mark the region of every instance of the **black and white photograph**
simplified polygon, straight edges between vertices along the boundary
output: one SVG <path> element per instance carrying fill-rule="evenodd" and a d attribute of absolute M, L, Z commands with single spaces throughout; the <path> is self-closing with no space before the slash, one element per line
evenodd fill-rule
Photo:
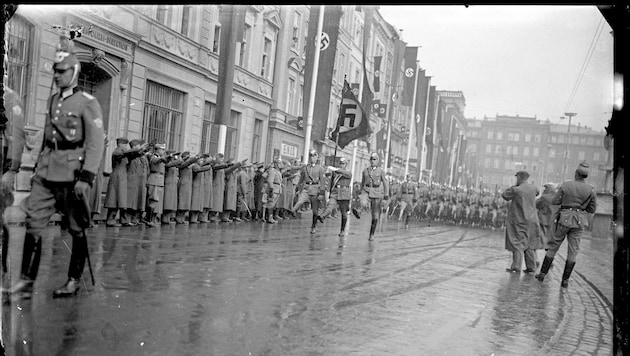
<path fill-rule="evenodd" d="M 1 294 L 0 355 L 457 355 L 630 355 L 630 246 L 624 240 L 626 133 L 630 31 L 630 10 L 625 4 L 473 4 L 414 4 L 3 4 L 3 96 L 0 123 Z"/>

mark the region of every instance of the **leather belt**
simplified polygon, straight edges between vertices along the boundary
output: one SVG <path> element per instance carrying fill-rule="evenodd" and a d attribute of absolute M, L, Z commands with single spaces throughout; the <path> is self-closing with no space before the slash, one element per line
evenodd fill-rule
<path fill-rule="evenodd" d="M 585 211 L 585 210 L 580 208 L 574 207 L 565 206 L 561 206 L 561 208 L 559 209 L 563 210 L 580 211 Z"/>
<path fill-rule="evenodd" d="M 317 182 L 305 182 L 305 184 L 312 185 L 320 184 Z"/>
<path fill-rule="evenodd" d="M 281 185 L 281 183 L 277 183 L 275 182 L 272 184 L 277 185 Z"/>
<path fill-rule="evenodd" d="M 350 187 L 347 185 L 336 185 L 337 188 L 345 187 L 348 188 Z"/>
<path fill-rule="evenodd" d="M 366 187 L 373 187 L 377 188 L 381 186 L 379 185 L 375 185 L 367 184 Z"/>
<path fill-rule="evenodd" d="M 60 142 L 46 141 L 46 147 L 48 147 L 54 150 L 70 150 L 78 148 L 83 147 L 83 142 L 68 142 L 64 141 Z"/>

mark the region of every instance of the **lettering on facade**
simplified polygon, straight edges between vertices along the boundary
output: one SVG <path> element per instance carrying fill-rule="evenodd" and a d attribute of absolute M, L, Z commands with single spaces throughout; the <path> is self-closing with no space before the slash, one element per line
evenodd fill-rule
<path fill-rule="evenodd" d="M 297 158 L 298 146 L 286 143 L 282 142 L 284 143 L 281 143 L 281 154 L 285 156 L 291 156 L 289 157 Z"/>
<path fill-rule="evenodd" d="M 91 30 L 86 33 L 87 36 L 92 38 L 98 41 L 120 49 L 126 52 L 130 51 L 129 50 L 129 44 L 125 42 L 98 31 L 92 26 Z"/>

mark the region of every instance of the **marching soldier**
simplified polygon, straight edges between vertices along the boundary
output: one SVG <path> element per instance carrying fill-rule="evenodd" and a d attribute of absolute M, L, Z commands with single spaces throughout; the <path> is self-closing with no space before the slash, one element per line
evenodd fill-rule
<path fill-rule="evenodd" d="M 576 263 L 576 259 L 579 251 L 579 246 L 580 240 L 584 235 L 585 230 L 589 227 L 589 218 L 588 214 L 593 214 L 596 210 L 596 195 L 593 188 L 584 181 L 589 176 L 589 165 L 585 162 L 581 162 L 575 172 L 575 181 L 565 181 L 558 189 L 551 203 L 554 205 L 560 205 L 560 209 L 556 215 L 554 235 L 549 240 L 547 246 L 547 252 L 543 261 L 540 273 L 536 277 L 539 281 L 543 281 L 551 265 L 556 254 L 565 238 L 568 240 L 568 250 L 562 278 L 561 286 L 565 288 L 568 287 L 568 281 Z"/>
<path fill-rule="evenodd" d="M 374 241 L 374 235 L 381 211 L 381 204 L 383 200 L 388 200 L 389 186 L 384 170 L 379 167 L 379 157 L 377 153 L 372 153 L 370 157 L 370 167 L 365 168 L 362 174 L 362 178 L 361 187 L 362 191 L 360 195 L 361 205 L 363 207 L 371 206 L 372 217 L 369 237 L 369 241 Z"/>
<path fill-rule="evenodd" d="M 294 216 L 295 216 L 297 210 L 305 203 L 310 201 L 311 208 L 313 213 L 312 217 L 311 234 L 315 234 L 317 221 L 324 222 L 318 215 L 320 201 L 324 199 L 325 191 L 325 184 L 324 169 L 321 165 L 316 164 L 318 157 L 317 151 L 313 149 L 309 153 L 309 161 L 308 165 L 302 168 L 300 172 L 300 184 L 302 188 L 297 202 L 289 212 Z"/>
<path fill-rule="evenodd" d="M 204 153 L 197 161 L 191 165 L 192 173 L 192 192 L 189 221 L 192 224 L 197 224 L 199 215 L 203 211 L 204 199 L 204 192 L 205 188 L 203 184 L 205 172 L 211 169 L 211 166 L 206 164 L 206 159 L 210 156 Z"/>
<path fill-rule="evenodd" d="M 166 152 L 167 156 L 167 160 L 165 164 L 165 170 L 166 170 L 164 182 L 164 196 L 163 209 L 164 211 L 161 220 L 161 224 L 171 224 L 171 219 L 174 213 L 177 209 L 178 199 L 178 189 L 177 187 L 179 179 L 179 168 L 183 161 L 180 157 L 178 152 L 174 152 L 172 149 Z"/>
<path fill-rule="evenodd" d="M 164 180 L 165 182 L 165 163 L 167 159 L 165 152 L 166 144 L 162 143 L 158 143 L 154 145 L 154 154 L 149 160 L 149 175 L 147 181 L 147 198 L 148 200 L 146 206 L 147 213 L 146 220 L 148 226 L 157 226 L 160 220 L 160 216 L 163 212 Z"/>
<path fill-rule="evenodd" d="M 54 73 L 54 81 L 59 91 L 51 96 L 47 103 L 47 112 L 44 131 L 44 147 L 39 155 L 35 172 L 31 182 L 31 193 L 25 200 L 26 228 L 20 278 L 12 288 L 12 294 L 30 297 L 39 267 L 42 250 L 42 231 L 47 225 L 55 211 L 60 211 L 73 241 L 67 281 L 62 287 L 53 292 L 53 298 L 74 295 L 78 292 L 88 250 L 85 229 L 89 226 L 90 214 L 87 200 L 101 161 L 103 150 L 103 115 L 98 101 L 91 95 L 78 90 L 77 86 L 81 63 L 71 51 L 71 43 L 62 39 L 64 46 L 56 55 L 53 67 Z"/>
<path fill-rule="evenodd" d="M 178 193 L 178 197 L 176 219 L 176 224 L 185 224 L 185 215 L 190 209 L 192 194 L 192 169 L 191 165 L 197 161 L 196 157 L 190 155 L 190 152 L 186 151 L 181 154 L 183 162 L 179 167 Z"/>
<path fill-rule="evenodd" d="M 331 214 L 334 209 L 338 207 L 341 213 L 341 227 L 339 237 L 343 237 L 345 234 L 346 224 L 347 226 L 348 213 L 352 196 L 350 184 L 352 179 L 352 173 L 346 169 L 347 165 L 347 160 L 345 157 L 341 157 L 339 161 L 339 168 L 332 167 L 328 168 L 333 171 L 331 178 L 331 191 L 327 205 L 322 217 L 324 219 Z M 353 208 L 353 213 L 358 217 L 358 212 Z"/>
<path fill-rule="evenodd" d="M 405 228 L 408 229 L 409 227 L 409 219 L 413 212 L 414 205 L 413 201 L 417 198 L 417 189 L 416 185 L 412 181 L 412 175 L 407 173 L 406 181 L 402 183 L 399 187 L 398 193 L 397 195 L 400 201 L 400 212 L 398 221 L 401 221 L 404 213 L 405 217 Z"/>

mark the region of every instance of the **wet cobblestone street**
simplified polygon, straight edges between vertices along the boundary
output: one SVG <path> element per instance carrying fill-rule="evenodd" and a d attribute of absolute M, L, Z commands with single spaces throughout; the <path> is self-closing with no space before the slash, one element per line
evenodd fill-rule
<path fill-rule="evenodd" d="M 380 224 L 375 241 L 368 242 L 369 217 L 351 221 L 349 235 L 338 238 L 339 219 L 328 219 L 314 235 L 309 234 L 310 213 L 299 219 L 282 220 L 277 226 L 256 222 L 221 224 L 173 225 L 159 228 L 96 228 L 89 231 L 89 244 L 96 285 L 92 287 L 87 265 L 84 272 L 84 285 L 77 297 L 63 300 L 52 299 L 52 291 L 65 282 L 71 237 L 54 225 L 47 230 L 40 271 L 32 300 L 6 299 L 2 311 L 2 338 L 9 355 L 526 355 L 608 355 L 612 353 L 612 241 L 589 238 L 582 240 L 582 250 L 568 289 L 559 287 L 566 249 L 564 245 L 544 283 L 539 283 L 532 274 L 505 272 L 511 256 L 504 248 L 503 232 L 413 222 L 409 231 L 392 219 Z M 18 278 L 24 228 L 11 227 L 10 280 Z"/>

